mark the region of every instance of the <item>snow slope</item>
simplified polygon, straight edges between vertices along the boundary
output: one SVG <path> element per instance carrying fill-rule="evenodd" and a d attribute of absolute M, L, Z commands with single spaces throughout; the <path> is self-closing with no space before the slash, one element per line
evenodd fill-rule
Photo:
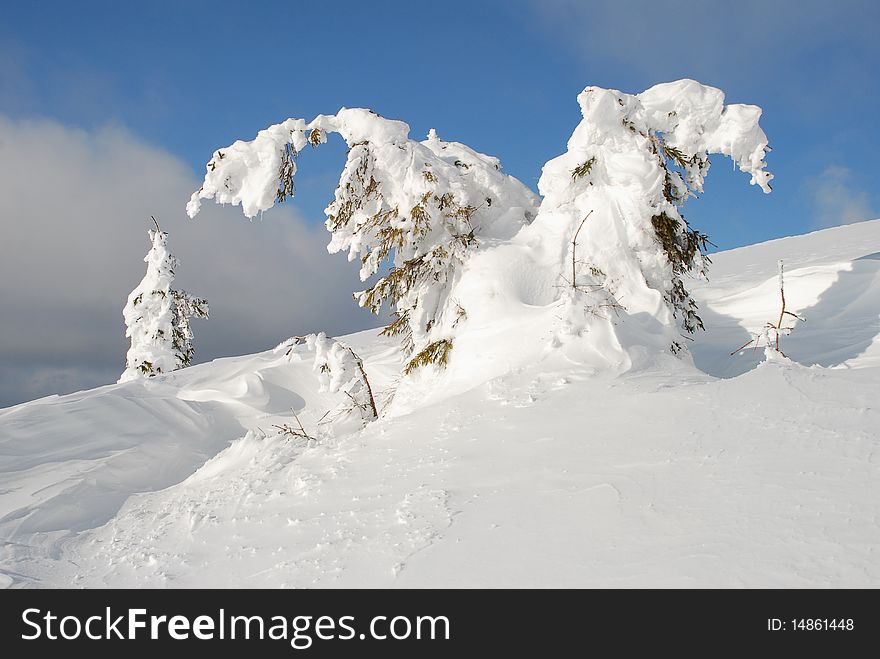
<path fill-rule="evenodd" d="M 758 330 L 767 322 L 777 322 L 780 308 L 779 290 L 776 275 L 777 259 L 783 259 L 785 266 L 785 285 L 787 308 L 807 319 L 779 346 L 789 357 L 802 364 L 844 368 L 880 365 L 880 241 L 880 219 L 815 232 L 724 252 L 714 256 L 709 282 L 694 287 L 694 296 L 700 304 L 702 317 L 707 328 L 708 340 L 700 340 L 691 347 L 695 361 L 702 370 L 720 377 L 732 377 L 752 369 L 764 356 L 747 351 L 737 358 L 729 359 L 728 354 L 749 340 L 751 332 Z"/>
<path fill-rule="evenodd" d="M 276 434 L 273 424 L 292 423 L 294 409 L 308 430 L 339 400 L 320 391 L 307 348 L 284 345 L 273 351 L 200 365 L 154 380 L 112 386 L 0 409 L 0 583 L 14 587 L 197 586 L 309 587 L 526 586 L 880 586 L 880 408 L 880 220 L 715 254 L 710 283 L 693 287 L 708 331 L 691 346 L 697 368 L 670 364 L 601 377 L 557 358 L 493 371 L 430 401 L 374 423 L 358 433 L 315 442 Z M 781 346 L 795 363 L 761 363 L 762 351 L 728 355 L 779 312 L 775 264 L 785 259 L 787 306 L 808 318 Z M 360 354 L 378 392 L 393 386 L 399 357 L 393 344 L 369 331 L 345 338 Z"/>

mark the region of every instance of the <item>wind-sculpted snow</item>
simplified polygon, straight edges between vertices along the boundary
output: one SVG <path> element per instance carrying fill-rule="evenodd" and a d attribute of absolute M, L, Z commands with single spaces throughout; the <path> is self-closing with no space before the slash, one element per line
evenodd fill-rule
<path fill-rule="evenodd" d="M 662 134 L 666 144 L 685 154 L 722 154 L 732 159 L 742 171 L 751 174 L 750 184 L 760 186 L 765 193 L 772 191 L 769 184 L 773 177 L 766 169 L 765 155 L 769 150 L 767 137 L 760 126 L 761 108 L 753 105 L 737 104 L 724 105 L 725 96 L 721 90 L 700 84 L 692 80 L 681 80 L 676 82 L 659 84 L 637 95 L 641 117 L 630 119 L 637 124 L 641 123 Z M 703 181 L 700 170 L 688 171 L 694 178 L 692 187 L 701 193 Z M 591 102 L 581 96 L 580 100 L 585 114 L 590 111 Z"/>

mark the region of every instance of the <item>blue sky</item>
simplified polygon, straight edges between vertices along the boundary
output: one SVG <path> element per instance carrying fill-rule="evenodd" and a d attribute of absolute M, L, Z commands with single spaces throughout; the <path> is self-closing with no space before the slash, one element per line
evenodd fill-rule
<path fill-rule="evenodd" d="M 575 96 L 588 84 L 639 92 L 655 83 L 689 77 L 725 90 L 729 102 L 763 106 L 762 124 L 770 139 L 774 192 L 766 196 L 723 159 L 716 159 L 702 198 L 688 203 L 684 215 L 723 249 L 880 215 L 877 114 L 880 2 L 742 1 L 737 2 L 517 0 L 418 2 L 213 2 L 155 0 L 149 3 L 87 2 L 6 3 L 0 27 L 0 297 L 5 317 L 0 339 L 0 407 L 39 396 L 114 381 L 122 369 L 126 346 L 120 314 L 127 294 L 142 277 L 149 214 L 156 214 L 171 233 L 171 247 L 182 260 L 179 285 L 210 299 L 212 320 L 195 322 L 197 361 L 265 349 L 293 334 L 319 330 L 341 333 L 378 324 L 350 301 L 360 283 L 343 257 L 326 255 L 322 210 L 332 195 L 344 158 L 340 141 L 315 151 L 300 163 L 295 201 L 268 212 L 262 223 L 246 224 L 234 210 L 207 208 L 195 223 L 184 219 L 184 205 L 213 150 L 293 115 L 306 118 L 360 105 L 408 122 L 417 138 L 434 126 L 440 135 L 501 158 L 506 171 L 535 188 L 543 163 L 562 152 L 580 116 Z"/>
<path fill-rule="evenodd" d="M 635 92 L 662 81 L 689 76 L 724 89 L 730 102 L 752 102 L 765 108 L 763 124 L 774 149 L 769 163 L 776 176 L 774 195 L 766 198 L 718 159 L 703 198 L 685 211 L 723 249 L 835 223 L 833 204 L 849 201 L 838 222 L 880 209 L 874 184 L 880 171 L 875 123 L 879 98 L 880 47 L 873 33 L 880 24 L 880 5 L 874 2 L 596 2 L 491 0 L 465 2 L 282 2 L 20 3 L 7 7 L 0 31 L 0 112 L 13 117 L 40 115 L 85 128 L 116 124 L 178 156 L 199 173 L 212 150 L 292 115 L 308 117 L 344 106 L 369 106 L 382 114 L 409 122 L 416 136 L 435 126 L 441 134 L 502 158 L 506 170 L 534 187 L 543 162 L 559 153 L 578 118 L 575 96 L 588 83 Z M 323 204 L 330 197 L 342 156 L 338 150 L 314 159 L 303 168 L 297 205 L 311 221 L 320 221 Z"/>

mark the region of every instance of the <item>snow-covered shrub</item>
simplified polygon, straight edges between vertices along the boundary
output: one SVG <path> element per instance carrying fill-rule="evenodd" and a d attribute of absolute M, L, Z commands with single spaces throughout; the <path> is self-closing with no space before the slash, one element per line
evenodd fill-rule
<path fill-rule="evenodd" d="M 193 356 L 192 333 L 189 323 L 189 317 L 207 318 L 209 311 L 207 301 L 171 287 L 178 261 L 169 251 L 167 245 L 167 233 L 157 229 L 148 231 L 152 247 L 143 260 L 147 263 L 147 271 L 141 282 L 130 294 L 123 312 L 126 328 L 126 337 L 130 338 L 131 344 L 126 356 L 126 367 L 119 380 L 123 382 L 169 372 L 190 365 Z"/>
<path fill-rule="evenodd" d="M 354 417 L 361 427 L 379 417 L 372 389 L 361 359 L 351 348 L 321 332 L 306 337 L 306 342 L 309 348 L 315 351 L 314 369 L 318 374 L 322 392 L 336 393 L 340 392 L 346 395 L 349 400 L 341 405 L 329 415 L 333 424 L 344 423 Z"/>
<path fill-rule="evenodd" d="M 499 161 L 455 142 L 442 141 L 432 129 L 425 142 L 410 140 L 408 124 L 387 120 L 366 109 L 344 109 L 335 115 L 321 115 L 309 123 L 293 118 L 260 132 L 252 142 L 239 141 L 214 153 L 201 189 L 194 194 L 186 210 L 192 218 L 198 212 L 202 198 L 212 198 L 221 203 L 239 204 L 249 218 L 292 195 L 297 155 L 307 144 L 316 146 L 325 142 L 329 133 L 339 133 L 348 145 L 348 155 L 333 201 L 328 205 L 326 225 L 331 234 L 329 252 L 347 251 L 349 260 L 360 259 L 362 281 L 378 273 L 385 263 L 391 268 L 369 288 L 354 294 L 360 305 L 376 313 L 387 303 L 392 306 L 393 318 L 384 333 L 400 337 L 409 373 L 421 365 L 445 362 L 458 327 L 467 312 L 455 302 L 454 290 L 461 266 L 480 245 L 509 238 L 531 220 L 538 207 L 536 196 L 517 180 L 502 173 Z"/>

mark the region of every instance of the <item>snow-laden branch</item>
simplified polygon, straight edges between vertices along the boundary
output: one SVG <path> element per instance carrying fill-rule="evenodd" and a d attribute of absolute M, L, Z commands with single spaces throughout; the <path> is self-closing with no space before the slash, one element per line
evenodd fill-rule
<path fill-rule="evenodd" d="M 725 96 L 721 90 L 686 79 L 674 82 L 659 84 L 637 95 L 634 110 L 630 119 L 642 130 L 662 135 L 666 145 L 684 155 L 686 160 L 704 159 L 709 154 L 720 154 L 731 158 L 742 171 L 751 175 L 750 184 L 760 186 L 765 193 L 771 192 L 770 181 L 774 176 L 766 170 L 765 156 L 769 149 L 766 135 L 758 123 L 763 112 L 759 106 L 743 104 L 724 105 Z M 701 192 L 705 173 L 695 167 L 690 173 L 693 177 L 689 183 L 696 191 Z"/>

